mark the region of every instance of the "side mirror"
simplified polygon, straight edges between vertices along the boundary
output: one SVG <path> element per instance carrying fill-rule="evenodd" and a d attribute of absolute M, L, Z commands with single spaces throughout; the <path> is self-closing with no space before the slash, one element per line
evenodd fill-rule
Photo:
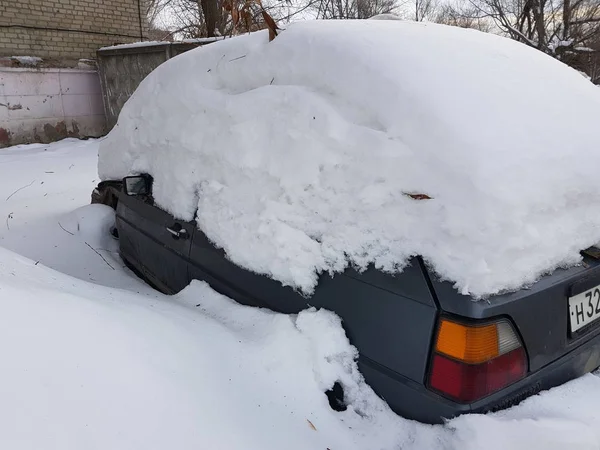
<path fill-rule="evenodd" d="M 146 175 L 140 175 L 138 176 L 131 176 L 123 178 L 123 186 L 125 194 L 131 196 L 148 196 L 151 194 L 151 190 L 152 178 Z"/>

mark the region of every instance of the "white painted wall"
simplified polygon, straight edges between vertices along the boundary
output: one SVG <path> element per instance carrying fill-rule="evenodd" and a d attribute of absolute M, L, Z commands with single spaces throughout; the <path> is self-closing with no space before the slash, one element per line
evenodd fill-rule
<path fill-rule="evenodd" d="M 104 134 L 106 125 L 99 79 L 97 72 L 90 70 L 59 68 L 0 68 L 0 147 L 22 143 L 37 142 L 48 142 L 69 136 L 81 137 L 98 136 Z"/>

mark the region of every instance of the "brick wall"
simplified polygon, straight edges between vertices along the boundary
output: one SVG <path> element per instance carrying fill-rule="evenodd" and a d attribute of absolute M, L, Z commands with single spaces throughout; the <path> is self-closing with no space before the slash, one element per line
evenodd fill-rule
<path fill-rule="evenodd" d="M 145 11 L 144 0 L 0 0 L 0 56 L 36 56 L 46 59 L 69 59 L 94 58 L 98 48 L 116 43 L 126 43 L 139 41 L 145 39 L 147 34 L 147 24 L 143 12 Z M 140 9 L 142 13 L 142 28 L 140 31 Z"/>

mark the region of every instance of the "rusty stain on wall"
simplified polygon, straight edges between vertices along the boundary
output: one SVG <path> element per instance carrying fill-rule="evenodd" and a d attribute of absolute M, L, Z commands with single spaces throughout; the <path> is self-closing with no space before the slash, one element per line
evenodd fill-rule
<path fill-rule="evenodd" d="M 10 134 L 6 129 L 2 128 L 0 128 L 0 145 L 8 145 L 10 142 Z"/>
<path fill-rule="evenodd" d="M 53 125 L 49 123 L 44 124 L 43 129 L 43 135 L 41 135 L 36 131 L 36 139 L 42 142 L 51 142 L 63 139 L 68 137 L 72 137 L 79 138 L 80 136 L 78 123 L 74 120 L 71 123 L 71 128 L 69 129 L 65 121 L 60 121 Z"/>
<path fill-rule="evenodd" d="M 21 104 L 10 105 L 12 104 L 8 103 L 8 104 L 0 103 L 0 106 L 6 107 L 9 110 L 20 110 L 23 108 Z"/>

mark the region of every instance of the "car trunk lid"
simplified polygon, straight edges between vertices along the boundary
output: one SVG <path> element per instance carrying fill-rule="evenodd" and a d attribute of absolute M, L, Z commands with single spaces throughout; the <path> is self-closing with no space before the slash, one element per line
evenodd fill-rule
<path fill-rule="evenodd" d="M 442 312 L 472 319 L 483 319 L 500 316 L 509 317 L 515 325 L 523 341 L 529 357 L 530 370 L 535 371 L 554 361 L 600 333 L 600 259 L 600 251 L 591 250 L 582 253 L 584 260 L 581 265 L 567 269 L 558 269 L 551 274 L 544 277 L 530 287 L 516 292 L 493 296 L 488 299 L 475 301 L 470 297 L 462 295 L 448 282 L 443 282 L 431 274 L 431 286 L 438 301 Z M 582 308 L 586 323 L 577 327 L 577 314 L 581 321 Z M 575 322 L 573 328 L 571 322 L 573 313 Z M 593 308 L 593 317 L 587 317 Z M 570 306 L 570 298 L 575 298 Z M 590 304 L 590 289 L 592 297 Z"/>

